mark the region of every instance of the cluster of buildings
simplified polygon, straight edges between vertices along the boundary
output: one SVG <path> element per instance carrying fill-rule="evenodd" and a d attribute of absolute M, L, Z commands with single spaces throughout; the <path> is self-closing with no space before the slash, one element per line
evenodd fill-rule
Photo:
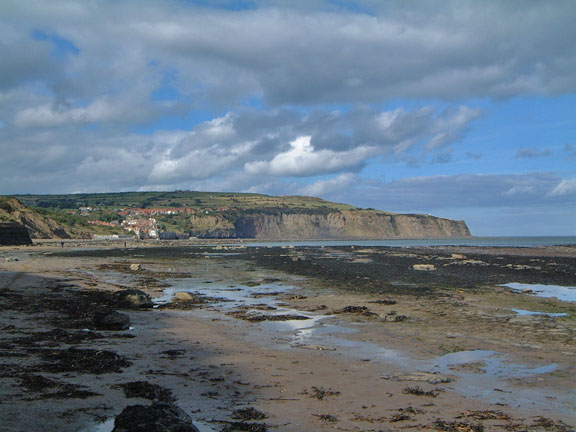
<path fill-rule="evenodd" d="M 150 238 L 155 239 L 159 238 L 159 232 L 156 219 L 152 218 L 144 219 L 136 219 L 130 218 L 125 220 L 121 223 L 121 227 L 126 230 L 135 234 L 137 238 L 141 239 Z"/>
<path fill-rule="evenodd" d="M 128 208 L 118 211 L 118 215 L 122 216 L 125 218 L 121 223 L 117 222 L 108 222 L 97 220 L 89 220 L 88 223 L 94 225 L 112 227 L 120 227 L 127 231 L 133 233 L 138 239 L 145 239 L 149 238 L 154 239 L 174 238 L 178 236 L 177 234 L 168 232 L 160 232 L 157 221 L 153 216 L 164 216 L 184 214 L 187 215 L 202 214 L 208 214 L 216 212 L 221 212 L 238 209 L 227 207 L 198 209 L 189 207 L 172 207 L 170 208 Z M 95 210 L 89 207 L 83 207 L 79 209 L 80 215 L 87 216 Z M 112 213 L 108 211 L 105 213 Z"/>

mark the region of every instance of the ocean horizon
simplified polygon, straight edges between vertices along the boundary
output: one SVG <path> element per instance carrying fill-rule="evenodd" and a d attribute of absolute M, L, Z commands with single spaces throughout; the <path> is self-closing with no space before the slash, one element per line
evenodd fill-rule
<path fill-rule="evenodd" d="M 565 246 L 576 245 L 576 236 L 489 236 L 485 237 L 474 236 L 462 238 L 422 239 L 397 239 L 375 240 L 315 240 L 281 241 L 257 241 L 247 240 L 243 241 L 243 245 L 257 247 L 286 246 L 360 246 L 366 247 L 370 246 L 405 247 L 446 246 L 473 246 L 496 247 L 531 247 L 554 246 Z"/>

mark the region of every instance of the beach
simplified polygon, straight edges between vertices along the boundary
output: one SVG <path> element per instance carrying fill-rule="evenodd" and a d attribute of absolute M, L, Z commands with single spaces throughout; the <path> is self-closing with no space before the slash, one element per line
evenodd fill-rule
<path fill-rule="evenodd" d="M 570 431 L 576 424 L 575 410 L 576 302 L 545 296 L 546 287 L 576 287 L 576 248 L 569 246 L 524 248 L 452 246 L 391 248 L 385 247 L 323 246 L 313 247 L 221 245 L 175 246 L 137 245 L 75 248 L 46 243 L 38 246 L 0 249 L 0 389 L 0 431 L 112 431 L 115 417 L 130 405 L 169 402 L 186 412 L 200 431 L 336 431 L 442 430 L 447 431 Z M 126 330 L 99 330 L 95 313 L 104 309 L 129 315 L 130 325 Z M 126 289 L 138 289 L 151 296 L 154 306 L 149 308 L 127 307 L 111 300 Z"/>

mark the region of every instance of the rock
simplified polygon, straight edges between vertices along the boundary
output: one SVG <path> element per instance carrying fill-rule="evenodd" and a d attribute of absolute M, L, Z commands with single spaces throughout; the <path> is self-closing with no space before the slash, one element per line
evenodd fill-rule
<path fill-rule="evenodd" d="M 325 351 L 336 351 L 336 348 L 332 346 L 324 345 L 301 344 L 300 344 L 298 345 L 294 345 L 295 347 L 312 350 Z"/>
<path fill-rule="evenodd" d="M 155 403 L 149 406 L 135 405 L 126 407 L 115 419 L 113 432 L 200 432 L 193 423 L 191 417 L 174 404 L 164 403 Z"/>
<path fill-rule="evenodd" d="M 453 253 L 452 255 L 451 253 L 451 258 L 454 259 L 466 259 L 466 256 L 465 255 Z"/>
<path fill-rule="evenodd" d="M 266 418 L 265 414 L 252 407 L 240 409 L 234 411 L 232 415 L 233 419 L 245 421 L 250 420 L 261 420 Z"/>
<path fill-rule="evenodd" d="M 117 302 L 119 307 L 127 308 L 131 309 L 152 308 L 153 304 L 151 297 L 146 293 L 140 290 L 136 289 L 126 289 L 115 293 L 114 296 Z"/>
<path fill-rule="evenodd" d="M 143 381 L 136 381 L 113 386 L 113 388 L 119 388 L 123 389 L 126 398 L 142 398 L 162 402 L 174 402 L 175 400 L 171 390 L 158 385 Z"/>
<path fill-rule="evenodd" d="M 407 316 L 403 315 L 398 315 L 395 313 L 389 313 L 384 317 L 384 321 L 387 322 L 403 322 L 407 320 L 408 318 Z"/>
<path fill-rule="evenodd" d="M 191 301 L 196 299 L 196 297 L 190 293 L 188 292 L 176 292 L 173 297 L 175 299 L 181 301 Z"/>
<path fill-rule="evenodd" d="M 414 264 L 413 267 L 414 270 L 421 271 L 435 271 L 436 269 L 434 265 L 430 264 Z"/>
<path fill-rule="evenodd" d="M 426 382 L 434 385 L 453 382 L 453 378 L 445 375 L 440 375 L 436 373 L 418 372 L 405 374 L 397 375 L 387 375 L 380 378 L 385 380 L 402 381 L 409 381 Z"/>
<path fill-rule="evenodd" d="M 19 261 L 18 258 L 12 257 L 6 257 L 5 260 L 5 262 L 15 262 Z"/>
<path fill-rule="evenodd" d="M 142 270 L 142 268 L 141 264 L 131 264 L 130 266 L 130 270 L 133 271 L 138 271 Z"/>
<path fill-rule="evenodd" d="M 128 315 L 124 313 L 113 311 L 102 310 L 95 313 L 94 318 L 94 323 L 95 327 L 99 330 L 125 330 L 129 329 L 130 325 L 130 319 Z"/>
<path fill-rule="evenodd" d="M 350 305 L 338 310 L 334 310 L 333 313 L 336 314 L 342 314 L 346 313 L 357 314 L 361 314 L 367 316 L 372 316 L 376 315 L 376 314 L 372 312 L 365 306 L 358 306 Z"/>

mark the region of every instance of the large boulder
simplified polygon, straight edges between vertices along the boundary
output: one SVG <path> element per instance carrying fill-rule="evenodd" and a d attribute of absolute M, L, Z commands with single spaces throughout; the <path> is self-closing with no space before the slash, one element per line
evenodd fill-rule
<path fill-rule="evenodd" d="M 174 404 L 166 403 L 155 403 L 149 406 L 135 405 L 126 407 L 115 419 L 113 432 L 200 432 L 195 426 L 190 416 Z"/>
<path fill-rule="evenodd" d="M 136 289 L 128 289 L 120 291 L 113 293 L 118 307 L 131 309 L 152 308 L 154 304 L 153 303 L 151 297 L 146 293 L 140 290 Z"/>
<path fill-rule="evenodd" d="M 173 297 L 174 300 L 183 301 L 192 301 L 196 299 L 198 297 L 188 292 L 180 291 L 181 292 L 176 292 Z"/>
<path fill-rule="evenodd" d="M 96 329 L 101 330 L 125 330 L 129 329 L 130 325 L 130 319 L 127 314 L 115 311 L 103 310 L 99 310 L 94 315 L 94 325 Z"/>

